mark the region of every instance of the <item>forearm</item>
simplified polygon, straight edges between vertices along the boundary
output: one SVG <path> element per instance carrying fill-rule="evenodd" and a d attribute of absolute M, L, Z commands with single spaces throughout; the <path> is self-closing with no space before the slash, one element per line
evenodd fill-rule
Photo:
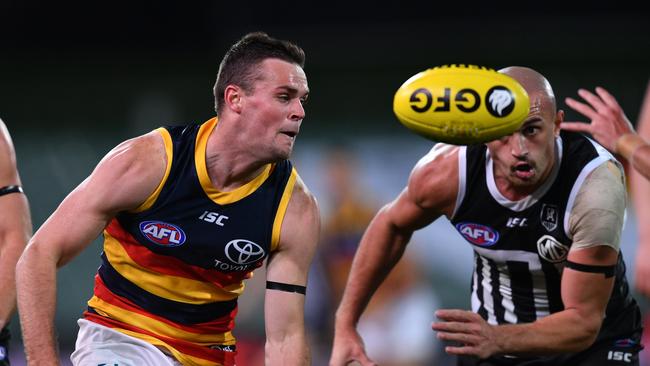
<path fill-rule="evenodd" d="M 0 277 L 3 281 L 0 281 L 0 329 L 4 328 L 8 323 L 15 309 L 16 304 L 15 271 L 16 263 L 24 247 L 24 242 L 11 242 L 11 240 L 6 240 L 0 250 Z"/>
<path fill-rule="evenodd" d="M 29 364 L 38 365 L 58 365 L 58 359 L 54 328 L 54 319 L 56 299 L 56 260 L 35 245 L 27 248 L 17 265 L 16 270 L 17 298 L 26 356 Z"/>
<path fill-rule="evenodd" d="M 593 343 L 599 330 L 600 321 L 579 314 L 575 309 L 568 309 L 551 315 L 532 323 L 511 325 L 503 325 L 497 326 L 496 337 L 495 341 L 501 354 L 524 355 L 531 355 L 552 354 L 583 351 Z"/>
<path fill-rule="evenodd" d="M 401 233 L 394 227 L 389 224 L 385 215 L 380 213 L 370 224 L 362 239 L 353 261 L 344 293 L 339 307 L 336 313 L 336 326 L 355 326 L 374 293 L 401 257 L 410 238 L 410 234 Z"/>
<path fill-rule="evenodd" d="M 311 358 L 308 345 L 304 331 L 297 331 L 276 340 L 268 338 L 265 347 L 265 365 L 311 365 Z"/>
<path fill-rule="evenodd" d="M 616 152 L 623 156 L 631 165 L 635 171 L 643 175 L 646 179 L 650 179 L 650 144 L 641 136 L 635 133 L 630 133 L 620 137 L 616 143 Z"/>
<path fill-rule="evenodd" d="M 644 145 L 636 150 L 631 160 L 633 168 L 647 179 L 650 179 L 650 145 Z"/>

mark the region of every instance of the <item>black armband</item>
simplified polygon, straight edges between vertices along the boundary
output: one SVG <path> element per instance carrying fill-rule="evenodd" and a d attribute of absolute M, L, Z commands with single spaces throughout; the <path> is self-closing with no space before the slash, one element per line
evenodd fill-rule
<path fill-rule="evenodd" d="M 17 185 L 11 185 L 7 186 L 0 188 L 0 196 L 1 196 L 12 193 L 23 193 L 23 190 L 21 186 Z"/>
<path fill-rule="evenodd" d="M 574 270 L 582 272 L 595 273 L 601 273 L 605 275 L 605 278 L 609 278 L 615 276 L 616 265 L 600 266 L 602 265 L 589 265 L 581 264 L 566 260 L 566 267 Z"/>
<path fill-rule="evenodd" d="M 288 292 L 292 292 L 299 293 L 305 295 L 306 293 L 306 287 L 304 286 L 282 283 L 270 281 L 266 281 L 266 289 L 277 290 Z"/>
<path fill-rule="evenodd" d="M 8 327 L 4 327 L 0 332 L 0 366 L 4 366 L 9 365 L 9 349 L 10 333 Z"/>

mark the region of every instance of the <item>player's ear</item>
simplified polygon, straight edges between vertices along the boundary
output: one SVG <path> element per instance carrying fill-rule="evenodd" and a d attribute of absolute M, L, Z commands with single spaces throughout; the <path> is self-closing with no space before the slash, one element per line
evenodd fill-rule
<path fill-rule="evenodd" d="M 560 132 L 560 125 L 564 120 L 564 116 L 565 114 L 563 110 L 561 109 L 559 109 L 556 114 L 555 120 L 554 123 L 554 128 L 555 136 L 558 136 Z"/>
<path fill-rule="evenodd" d="M 228 109 L 229 109 L 236 113 L 240 113 L 242 109 L 242 102 L 243 90 L 236 85 L 231 84 L 225 87 L 224 94 L 224 101 Z"/>

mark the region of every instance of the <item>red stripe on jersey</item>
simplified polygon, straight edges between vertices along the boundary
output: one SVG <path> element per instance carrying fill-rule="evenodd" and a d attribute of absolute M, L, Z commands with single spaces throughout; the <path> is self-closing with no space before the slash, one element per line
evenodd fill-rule
<path fill-rule="evenodd" d="M 131 259 L 139 265 L 158 273 L 207 282 L 222 288 L 239 283 L 245 279 L 250 277 L 250 272 L 235 272 L 228 274 L 215 269 L 206 269 L 196 266 L 191 265 L 174 257 L 156 254 L 138 242 L 132 235 L 122 228 L 118 221 L 114 217 L 105 230 L 114 238 L 119 241 Z"/>
<path fill-rule="evenodd" d="M 237 306 L 227 315 L 208 322 L 186 325 L 171 321 L 163 317 L 148 312 L 127 299 L 113 293 L 106 286 L 98 274 L 95 279 L 94 295 L 106 302 L 110 304 L 128 311 L 140 314 L 188 332 L 199 334 L 206 334 L 225 333 L 231 331 L 234 327 L 234 319 L 238 310 Z"/>
<path fill-rule="evenodd" d="M 214 362 L 220 363 L 225 366 L 235 366 L 235 360 L 236 352 L 228 352 L 199 345 L 189 342 L 162 336 L 153 333 L 146 330 L 107 318 L 86 311 L 83 315 L 86 319 L 110 328 L 119 328 L 146 335 L 156 338 L 168 344 L 173 347 L 178 351 L 184 354 Z"/>

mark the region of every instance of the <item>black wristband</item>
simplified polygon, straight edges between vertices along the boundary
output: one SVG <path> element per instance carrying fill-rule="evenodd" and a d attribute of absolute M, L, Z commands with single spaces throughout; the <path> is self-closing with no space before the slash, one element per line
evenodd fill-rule
<path fill-rule="evenodd" d="M 287 292 L 299 293 L 305 295 L 306 293 L 306 287 L 304 286 L 288 284 L 270 281 L 266 281 L 266 287 L 267 289 L 284 291 Z"/>
<path fill-rule="evenodd" d="M 609 278 L 615 276 L 616 265 L 603 266 L 597 265 L 587 265 L 573 262 L 567 260 L 566 267 L 577 271 L 591 273 L 601 273 L 605 275 L 605 278 Z"/>
<path fill-rule="evenodd" d="M 0 188 L 0 196 L 1 196 L 12 193 L 23 193 L 23 190 L 21 186 L 17 185 L 11 185 L 7 186 Z"/>

